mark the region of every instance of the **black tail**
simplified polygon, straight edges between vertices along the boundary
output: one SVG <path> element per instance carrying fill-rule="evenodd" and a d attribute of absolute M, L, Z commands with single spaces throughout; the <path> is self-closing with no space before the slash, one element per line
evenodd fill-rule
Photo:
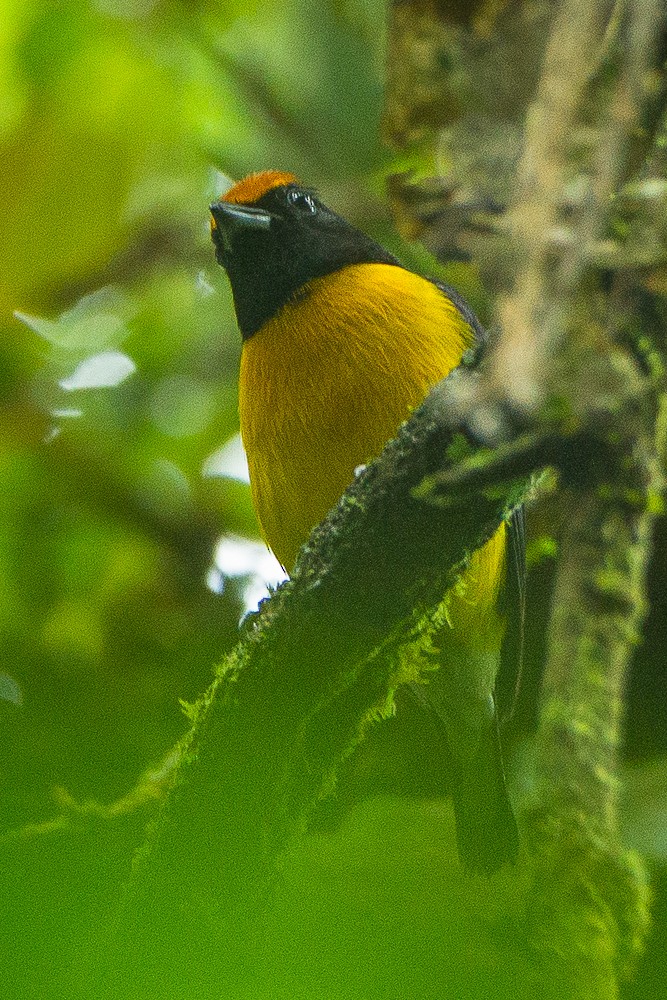
<path fill-rule="evenodd" d="M 484 705 L 491 709 L 477 721 L 479 726 L 472 751 L 470 737 L 459 745 L 449 737 L 442 708 L 436 707 L 437 688 L 435 683 L 427 684 L 410 684 L 400 689 L 429 716 L 443 745 L 443 766 L 447 774 L 448 793 L 452 796 L 455 816 L 457 845 L 460 861 L 467 870 L 490 875 L 506 864 L 515 862 L 518 856 L 519 840 L 517 825 L 508 796 L 504 772 L 497 716 L 492 699 Z"/>
<path fill-rule="evenodd" d="M 489 733 L 481 740 L 477 756 L 467 761 L 457 760 L 455 777 L 452 793 L 456 825 L 457 846 L 461 862 L 469 871 L 490 875 L 506 864 L 515 862 L 518 854 L 519 840 L 516 822 L 508 796 L 505 781 L 497 721 L 495 717 Z"/>

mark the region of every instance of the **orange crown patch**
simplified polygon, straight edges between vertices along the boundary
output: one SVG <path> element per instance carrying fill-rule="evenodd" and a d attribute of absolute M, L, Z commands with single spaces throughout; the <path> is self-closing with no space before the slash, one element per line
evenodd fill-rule
<path fill-rule="evenodd" d="M 270 190 L 285 185 L 299 183 L 298 179 L 291 173 L 274 170 L 268 170 L 249 175 L 234 185 L 221 197 L 221 201 L 236 204 L 251 204 L 257 201 Z"/>

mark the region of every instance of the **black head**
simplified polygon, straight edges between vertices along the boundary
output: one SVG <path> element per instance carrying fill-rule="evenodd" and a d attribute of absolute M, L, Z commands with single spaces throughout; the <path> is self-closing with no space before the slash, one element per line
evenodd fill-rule
<path fill-rule="evenodd" d="M 246 178 L 210 207 L 213 218 L 212 235 L 218 262 L 226 269 L 231 283 L 239 327 L 244 338 L 251 336 L 282 306 L 295 297 L 311 279 L 324 276 L 354 263 L 380 262 L 399 266 L 399 262 L 379 245 L 323 204 L 314 192 L 301 186 L 293 176 L 272 171 Z"/>

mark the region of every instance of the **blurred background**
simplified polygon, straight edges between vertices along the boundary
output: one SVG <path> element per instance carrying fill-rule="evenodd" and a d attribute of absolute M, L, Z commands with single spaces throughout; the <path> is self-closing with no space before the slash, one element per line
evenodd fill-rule
<path fill-rule="evenodd" d="M 0 827 L 3 839 L 2 976 L 6 997 L 87 995 L 71 986 L 85 927 L 114 902 L 150 811 L 128 802 L 111 816 L 93 805 L 122 801 L 148 769 L 156 769 L 188 724 L 179 701 L 192 701 L 209 684 L 212 668 L 236 641 L 239 619 L 282 575 L 257 534 L 238 436 L 236 385 L 240 345 L 225 275 L 215 262 L 208 231 L 208 203 L 242 174 L 270 167 L 289 170 L 320 189 L 325 200 L 408 261 L 429 265 L 424 252 L 401 241 L 391 223 L 385 192 L 386 177 L 405 165 L 380 142 L 386 11 L 382 0 L 291 0 L 277 4 L 196 0 L 2 0 L 0 7 L 0 143 L 4 192 L 0 239 L 0 579 Z M 652 577 L 652 614 L 631 685 L 628 760 L 647 763 L 628 812 L 632 835 L 656 860 L 667 853 L 667 812 L 660 813 L 667 746 L 664 571 L 666 535 L 662 529 Z M 531 577 L 527 684 L 515 725 L 518 751 L 532 724 L 556 544 L 535 543 Z M 351 842 L 371 854 L 384 824 L 366 810 Z M 458 263 L 446 272 L 484 314 L 485 301 L 469 268 Z M 654 955 L 643 973 L 648 984 L 666 973 Z M 376 996 L 364 984 L 321 996 Z M 557 534 L 558 513 L 533 530 L 533 536 Z M 331 945 L 325 936 L 310 954 L 314 970 Z M 338 845 L 333 867 L 345 872 L 345 846 Z M 339 959 L 350 950 L 343 933 Z M 400 812 L 395 823 L 414 823 Z"/>

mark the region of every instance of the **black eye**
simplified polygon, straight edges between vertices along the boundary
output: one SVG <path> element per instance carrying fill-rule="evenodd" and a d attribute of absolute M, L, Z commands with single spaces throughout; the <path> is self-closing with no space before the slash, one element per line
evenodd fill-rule
<path fill-rule="evenodd" d="M 306 213 L 313 214 L 317 211 L 317 206 L 315 201 L 311 195 L 297 189 L 290 189 L 287 194 L 287 198 L 290 204 L 294 205 Z"/>

